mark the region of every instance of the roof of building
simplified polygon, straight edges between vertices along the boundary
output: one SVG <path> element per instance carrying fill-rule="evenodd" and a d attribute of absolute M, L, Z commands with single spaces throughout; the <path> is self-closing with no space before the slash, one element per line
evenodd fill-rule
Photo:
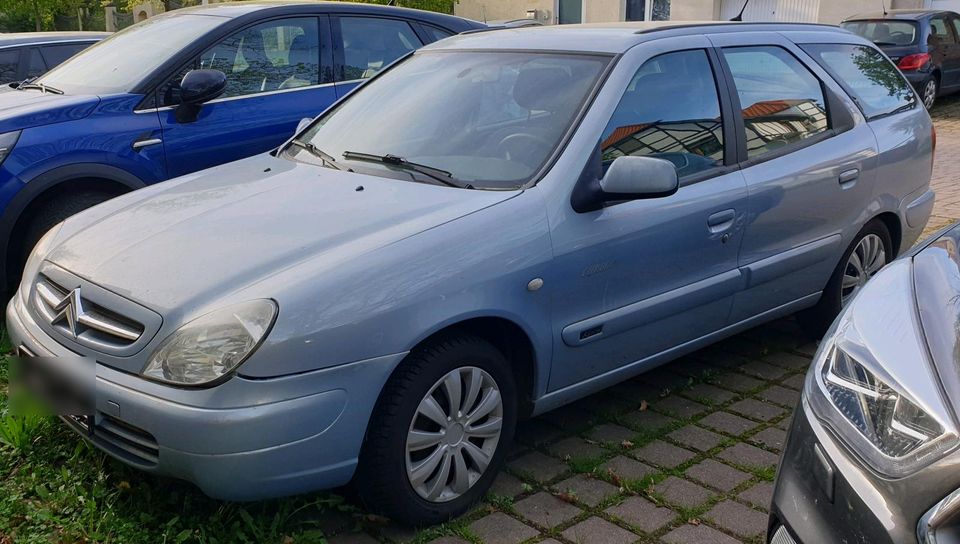
<path fill-rule="evenodd" d="M 110 33 L 102 32 L 32 32 L 28 33 L 0 33 L 0 46 L 6 46 L 33 43 L 57 42 L 66 41 L 96 41 L 104 38 L 110 35 Z"/>

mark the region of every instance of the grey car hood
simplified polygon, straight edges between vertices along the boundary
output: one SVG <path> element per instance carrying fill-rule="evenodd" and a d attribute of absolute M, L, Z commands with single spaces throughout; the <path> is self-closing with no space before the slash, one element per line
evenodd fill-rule
<path fill-rule="evenodd" d="M 913 257 L 914 282 L 917 304 L 925 338 L 938 373 L 953 407 L 960 407 L 960 227 L 955 227 L 931 243 Z"/>
<path fill-rule="evenodd" d="M 112 291 L 161 312 L 201 304 L 260 281 L 285 268 L 310 259 L 330 259 L 332 263 L 373 250 L 510 198 L 516 193 L 461 189 L 351 173 L 262 155 L 212 169 L 141 191 L 142 199 L 137 192 L 69 219 L 47 260 Z"/>

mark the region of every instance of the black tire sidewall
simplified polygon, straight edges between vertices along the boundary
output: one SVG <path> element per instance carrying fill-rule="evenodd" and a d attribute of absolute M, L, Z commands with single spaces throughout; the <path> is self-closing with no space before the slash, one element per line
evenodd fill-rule
<path fill-rule="evenodd" d="M 499 471 L 512 441 L 517 420 L 517 397 L 513 374 L 505 357 L 494 346 L 482 339 L 470 336 L 449 338 L 411 354 L 387 383 L 375 410 L 361 456 L 355 483 L 356 491 L 367 506 L 398 521 L 412 525 L 433 524 L 446 521 L 464 512 L 483 497 Z M 460 497 L 446 503 L 432 503 L 421 498 L 408 482 L 405 462 L 407 432 L 420 402 L 434 384 L 453 369 L 467 366 L 477 367 L 487 372 L 497 382 L 503 401 L 503 425 L 496 451 L 486 471 L 470 490 Z"/>

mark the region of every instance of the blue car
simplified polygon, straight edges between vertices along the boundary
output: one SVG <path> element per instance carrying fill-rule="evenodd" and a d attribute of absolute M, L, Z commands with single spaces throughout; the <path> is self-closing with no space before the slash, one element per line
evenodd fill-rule
<path fill-rule="evenodd" d="M 38 79 L 0 93 L 0 291 L 17 281 L 27 254 L 44 231 L 71 214 L 130 190 L 269 150 L 286 140 L 303 117 L 312 117 L 400 57 L 421 46 L 456 33 L 483 27 L 481 23 L 436 13 L 372 5 L 337 3 L 282 4 L 245 2 L 179 10 L 150 19 L 117 34 L 78 55 Z"/>

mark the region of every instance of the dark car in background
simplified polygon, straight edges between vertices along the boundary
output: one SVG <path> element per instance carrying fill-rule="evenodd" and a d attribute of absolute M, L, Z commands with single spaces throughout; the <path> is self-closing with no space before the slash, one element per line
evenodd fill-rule
<path fill-rule="evenodd" d="M 843 22 L 842 27 L 874 42 L 890 57 L 919 93 L 925 106 L 929 109 L 934 103 L 937 97 L 960 90 L 960 15 L 949 11 L 919 10 L 890 10 L 883 13 L 858 15 Z"/>
<path fill-rule="evenodd" d="M 770 542 L 777 544 L 840 542 L 880 544 L 890 543 L 955 544 L 960 541 L 960 430 L 957 416 L 960 411 L 960 241 L 960 223 L 928 239 L 875 275 L 846 307 L 822 341 L 806 378 L 801 403 L 794 415 L 776 480 L 769 530 Z"/>
<path fill-rule="evenodd" d="M 0 85 L 40 76 L 80 51 L 110 35 L 104 32 L 36 32 L 34 33 L 20 33 L 0 34 Z"/>

